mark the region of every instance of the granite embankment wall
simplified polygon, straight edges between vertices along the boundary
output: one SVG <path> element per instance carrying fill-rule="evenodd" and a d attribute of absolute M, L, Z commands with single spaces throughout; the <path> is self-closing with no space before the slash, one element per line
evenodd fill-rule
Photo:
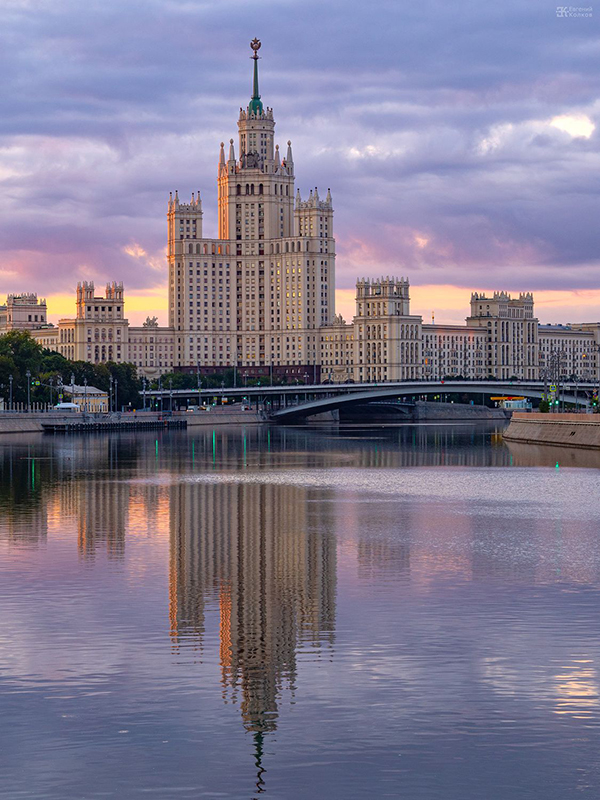
<path fill-rule="evenodd" d="M 180 416 L 186 419 L 188 428 L 201 425 L 205 426 L 226 424 L 235 425 L 257 424 L 266 421 L 255 410 L 247 411 L 238 410 L 235 406 L 225 407 L 218 406 L 206 411 L 188 412 L 177 413 L 176 416 Z"/>
<path fill-rule="evenodd" d="M 243 412 L 234 408 L 223 408 L 217 407 L 208 411 L 189 412 L 175 412 L 174 416 L 186 419 L 188 427 L 218 425 L 243 425 L 260 423 L 264 421 L 255 410 Z M 80 418 L 80 415 L 66 415 L 54 412 L 35 412 L 31 413 L 17 412 L 0 412 L 0 434 L 38 433 L 42 432 L 42 421 L 56 420 L 71 420 Z M 154 412 L 121 413 L 121 419 L 131 421 L 132 417 L 142 420 L 158 419 L 159 414 Z"/>
<path fill-rule="evenodd" d="M 558 446 L 600 449 L 600 415 L 581 414 L 575 413 L 553 414 L 530 413 L 514 412 L 510 424 L 504 433 L 504 438 L 511 441 L 553 445 Z"/>
<path fill-rule="evenodd" d="M 17 412 L 0 412 L 0 434 L 5 433 L 21 433 L 42 432 L 41 421 L 50 417 L 48 413 L 35 412 L 31 413 Z"/>
<path fill-rule="evenodd" d="M 510 418 L 510 413 L 501 408 L 490 408 L 481 405 L 456 403 L 441 403 L 421 401 L 416 401 L 412 417 L 414 421 L 437 420 L 451 421 L 456 420 L 492 419 L 503 420 Z"/>

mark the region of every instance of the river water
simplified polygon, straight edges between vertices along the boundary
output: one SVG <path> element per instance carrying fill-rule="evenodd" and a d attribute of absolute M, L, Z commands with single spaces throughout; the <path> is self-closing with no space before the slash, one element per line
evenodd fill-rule
<path fill-rule="evenodd" d="M 431 800 L 542 798 L 546 800 L 600 796 L 600 454 L 505 446 L 496 427 L 478 424 L 326 429 L 257 427 L 62 438 L 3 437 L 0 442 L 0 790 L 2 800 L 106 798 L 401 798 Z"/>

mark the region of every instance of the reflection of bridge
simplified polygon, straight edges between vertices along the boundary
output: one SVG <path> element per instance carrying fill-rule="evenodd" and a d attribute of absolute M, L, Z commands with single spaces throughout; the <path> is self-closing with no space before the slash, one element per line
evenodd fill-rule
<path fill-rule="evenodd" d="M 282 422 L 300 419 L 354 405 L 360 405 L 379 400 L 418 399 L 430 396 L 458 394 L 470 395 L 477 400 L 496 395 L 525 397 L 539 400 L 548 390 L 548 386 L 538 381 L 405 381 L 381 384 L 368 383 L 267 386 L 244 387 L 238 388 L 165 390 L 149 392 L 148 396 L 161 397 L 167 402 L 172 398 L 174 404 L 222 397 L 240 399 L 245 398 L 248 402 L 266 408 L 269 419 Z M 582 407 L 589 405 L 589 395 L 596 390 L 597 384 L 587 383 L 565 383 L 558 386 L 560 399 L 572 403 L 578 402 Z"/>

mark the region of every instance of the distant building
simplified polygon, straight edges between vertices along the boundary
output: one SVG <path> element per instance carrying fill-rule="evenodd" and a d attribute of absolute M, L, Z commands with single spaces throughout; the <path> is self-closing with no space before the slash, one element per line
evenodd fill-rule
<path fill-rule="evenodd" d="M 0 306 L 0 334 L 12 330 L 32 330 L 46 323 L 47 317 L 47 307 L 45 299 L 39 299 L 36 293 L 24 293 L 19 295 L 9 294 L 5 305 Z"/>
<path fill-rule="evenodd" d="M 584 327 L 568 325 L 546 325 L 539 325 L 538 331 L 539 343 L 539 358 L 540 376 L 544 377 L 546 373 L 556 379 L 560 378 L 569 379 L 573 376 L 577 376 L 582 380 L 596 380 L 598 375 L 598 350 L 597 346 L 599 325 Z"/>
<path fill-rule="evenodd" d="M 422 324 L 422 358 L 423 362 L 422 377 L 428 380 L 462 377 L 477 379 L 484 379 L 488 376 L 487 351 L 487 333 L 480 328 L 473 326 Z"/>
<path fill-rule="evenodd" d="M 173 370 L 174 362 L 174 337 L 172 329 L 159 327 L 156 318 L 149 319 L 141 327 L 132 327 L 125 316 L 123 284 L 114 282 L 107 284 L 104 296 L 96 296 L 94 282 L 84 282 L 77 285 L 75 318 L 61 318 L 56 326 L 38 323 L 38 327 L 31 330 L 31 334 L 43 347 L 58 352 L 69 360 L 102 363 L 112 361 L 116 363 L 132 362 L 137 368 L 140 375 L 152 378 Z"/>
<path fill-rule="evenodd" d="M 485 365 L 489 375 L 502 380 L 514 377 L 522 379 L 534 379 L 538 377 L 538 342 L 537 338 L 538 320 L 534 316 L 534 301 L 532 293 L 521 293 L 518 299 L 514 299 L 505 292 L 496 292 L 490 297 L 476 292 L 471 295 L 471 313 L 467 320 L 467 326 L 483 328 L 486 334 L 486 352 Z"/>
<path fill-rule="evenodd" d="M 65 400 L 77 404 L 81 410 L 93 413 L 107 412 L 109 409 L 109 402 L 108 393 L 93 386 L 72 385 L 62 385 L 62 392 L 65 396 Z"/>

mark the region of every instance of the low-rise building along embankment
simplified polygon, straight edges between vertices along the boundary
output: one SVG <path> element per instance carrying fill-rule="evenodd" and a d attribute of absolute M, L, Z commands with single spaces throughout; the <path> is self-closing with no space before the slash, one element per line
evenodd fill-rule
<path fill-rule="evenodd" d="M 525 442 L 533 444 L 543 444 L 594 449 L 600 449 L 600 415 L 594 415 L 573 413 L 555 414 L 517 412 L 513 414 L 510 424 L 504 433 L 504 438 L 510 441 Z"/>

